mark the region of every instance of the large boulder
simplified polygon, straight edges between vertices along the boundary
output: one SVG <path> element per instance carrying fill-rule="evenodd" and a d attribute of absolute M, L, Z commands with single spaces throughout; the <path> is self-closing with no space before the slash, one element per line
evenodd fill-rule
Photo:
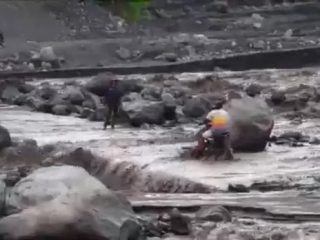
<path fill-rule="evenodd" d="M 63 96 L 64 94 L 64 99 L 66 99 L 71 103 L 77 105 L 81 105 L 83 103 L 84 99 L 84 95 L 81 91 L 81 89 L 74 86 L 67 86 L 65 90 L 64 91 Z"/>
<path fill-rule="evenodd" d="M 150 124 L 162 124 L 164 121 L 164 114 L 165 108 L 163 103 L 161 102 L 157 102 L 147 101 L 141 98 L 141 96 L 133 93 L 135 97 L 127 97 L 128 101 L 123 101 L 122 104 L 122 109 L 132 125 L 138 127 L 145 123 Z"/>
<path fill-rule="evenodd" d="M 52 112 L 53 114 L 62 116 L 66 116 L 70 114 L 71 112 L 68 106 L 67 105 L 59 104 L 54 106 L 53 105 Z"/>
<path fill-rule="evenodd" d="M 13 103 L 14 99 L 20 96 L 21 94 L 18 89 L 18 88 L 12 85 L 8 85 L 2 90 L 1 99 L 8 103 Z"/>
<path fill-rule="evenodd" d="M 42 47 L 40 50 L 40 59 L 41 61 L 45 61 L 50 62 L 58 60 L 58 58 L 55 53 L 53 47 L 49 46 L 45 46 L 47 47 Z"/>
<path fill-rule="evenodd" d="M 233 99 L 225 105 L 225 109 L 229 112 L 231 119 L 231 137 L 233 149 L 237 151 L 241 151 L 256 152 L 264 150 L 268 141 L 272 130 L 274 125 L 273 115 L 271 110 L 263 99 L 257 98 L 245 97 L 241 99 Z"/>
<path fill-rule="evenodd" d="M 133 240 L 138 239 L 140 232 L 140 226 L 127 200 L 119 196 L 107 189 L 104 185 L 81 168 L 72 166 L 58 166 L 39 169 L 17 183 L 8 195 L 6 203 L 6 209 L 12 214 L 0 220 L 0 239 L 4 238 L 9 240 L 32 239 L 76 239 L 93 240 L 97 239 L 101 240 L 120 239 L 126 240 L 131 239 Z"/>
<path fill-rule="evenodd" d="M 3 180 L 0 180 L 0 205 L 1 203 L 0 210 L 0 216 L 3 216 L 5 212 L 4 205 L 5 205 L 6 193 L 6 185 Z"/>
<path fill-rule="evenodd" d="M 200 117 L 207 113 L 211 108 L 212 107 L 210 103 L 206 100 L 200 97 L 194 97 L 189 99 L 188 99 L 185 104 L 185 105 L 182 110 L 185 116 L 189 117 L 196 118 Z"/>
<path fill-rule="evenodd" d="M 5 128 L 0 125 L 0 150 L 1 150 L 12 145 L 12 143 L 9 131 Z"/>
<path fill-rule="evenodd" d="M 113 74 L 109 73 L 102 73 L 91 79 L 85 86 L 86 89 L 91 92 L 97 95 L 102 96 L 103 96 L 110 85 L 110 81 L 118 79 Z M 120 80 L 119 83 L 119 89 L 125 94 L 131 92 L 138 92 L 142 90 L 142 88 L 138 80 L 133 79 L 129 79 L 127 80 Z"/>

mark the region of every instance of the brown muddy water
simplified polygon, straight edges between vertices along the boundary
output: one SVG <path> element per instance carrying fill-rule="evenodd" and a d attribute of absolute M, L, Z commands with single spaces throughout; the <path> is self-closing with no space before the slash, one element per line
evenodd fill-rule
<path fill-rule="evenodd" d="M 159 171 L 177 177 L 184 177 L 196 182 L 208 184 L 223 190 L 227 189 L 229 184 L 239 184 L 250 185 L 255 182 L 287 182 L 302 186 L 302 190 L 296 187 L 282 191 L 238 193 L 192 194 L 163 194 L 147 193 L 127 196 L 135 209 L 144 206 L 153 208 L 161 206 L 174 207 L 190 207 L 209 204 L 214 204 L 228 206 L 240 216 L 237 221 L 220 227 L 234 228 L 244 232 L 249 231 L 257 233 L 268 233 L 283 227 L 298 233 L 292 239 L 315 240 L 319 234 L 320 210 L 318 189 L 309 191 L 307 187 L 319 186 L 320 158 L 320 145 L 306 145 L 299 147 L 294 147 L 275 145 L 268 146 L 265 152 L 251 154 L 245 153 L 237 153 L 236 157 L 240 160 L 229 162 L 221 161 L 217 162 L 189 160 L 180 158 L 184 147 L 189 147 L 195 144 L 192 139 L 199 126 L 192 124 L 186 124 L 171 128 L 154 127 L 143 129 L 128 128 L 123 126 L 116 126 L 115 130 L 102 131 L 102 122 L 90 122 L 86 120 L 73 117 L 65 117 L 29 111 L 16 106 L 0 105 L 0 124 L 8 128 L 14 138 L 25 139 L 31 138 L 37 140 L 39 145 L 50 144 L 59 144 L 72 147 L 84 147 L 99 155 L 117 162 L 131 161 L 150 173 Z M 272 70 L 237 72 L 220 72 L 214 73 L 217 77 L 227 81 L 245 86 L 253 82 L 272 88 L 282 88 L 304 84 L 316 86 L 319 82 L 319 69 L 300 69 L 298 70 Z M 320 121 L 308 119 L 297 125 L 285 119 L 275 116 L 276 122 L 273 134 L 277 135 L 287 131 L 296 130 L 314 137 L 320 137 Z M 199 77 L 213 73 L 206 73 L 196 74 L 186 73 L 174 76 L 180 81 L 193 81 Z M 58 87 L 71 79 L 49 79 L 33 82 L 33 84 L 47 82 Z M 84 84 L 89 78 L 72 79 L 80 84 Z M 149 75 L 132 76 L 148 81 Z M 257 210 L 253 214 L 247 213 L 246 208 Z M 174 237 L 166 239 L 194 239 L 185 237 L 181 238 Z M 248 218 L 256 223 L 247 225 Z M 219 239 L 214 234 L 207 239 Z"/>
<path fill-rule="evenodd" d="M 209 162 L 190 160 L 181 160 L 180 155 L 183 147 L 188 147 L 194 144 L 191 140 L 198 126 L 190 124 L 169 128 L 153 127 L 149 129 L 136 129 L 119 126 L 114 130 L 102 131 L 102 123 L 93 122 L 73 117 L 64 117 L 28 111 L 17 107 L 2 105 L 0 109 L 0 123 L 9 129 L 13 136 L 19 138 L 33 138 L 40 144 L 55 143 L 62 142 L 66 145 L 80 146 L 91 149 L 96 154 L 119 161 L 131 161 L 150 171 L 162 171 L 175 176 L 181 176 L 192 179 L 194 181 L 209 184 L 225 190 L 229 183 L 239 183 L 248 185 L 256 181 L 279 179 L 300 179 L 307 176 L 311 176 L 318 173 L 320 169 L 318 160 L 320 156 L 320 147 L 316 145 L 308 145 L 301 147 L 294 147 L 272 145 L 267 148 L 265 152 L 250 154 L 239 153 L 236 157 L 241 160 L 230 162 Z M 245 85 L 255 82 L 271 87 L 284 87 L 302 84 L 318 85 L 318 69 L 301 69 L 299 70 L 273 70 L 234 72 L 219 72 L 215 74 L 227 81 Z M 275 128 L 273 133 L 277 135 L 282 132 L 294 129 L 310 135 L 320 137 L 320 123 L 316 120 L 307 120 L 299 125 L 295 125 L 287 120 L 278 118 L 276 122 Z M 209 73 L 187 73 L 174 76 L 180 81 L 191 81 Z M 35 81 L 34 84 L 46 81 L 54 85 L 60 85 L 66 81 L 65 79 Z M 148 80 L 150 75 L 131 76 L 132 77 Z M 73 79 L 81 84 L 85 83 L 89 78 Z"/>

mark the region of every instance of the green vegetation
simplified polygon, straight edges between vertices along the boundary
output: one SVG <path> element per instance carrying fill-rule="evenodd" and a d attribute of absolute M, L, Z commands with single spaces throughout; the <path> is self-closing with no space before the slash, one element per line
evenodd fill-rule
<path fill-rule="evenodd" d="M 148 9 L 147 9 L 150 4 L 151 0 L 96 0 L 102 5 L 108 7 L 112 11 L 119 15 L 125 19 L 130 22 L 136 22 L 143 19 L 151 17 L 150 16 Z"/>

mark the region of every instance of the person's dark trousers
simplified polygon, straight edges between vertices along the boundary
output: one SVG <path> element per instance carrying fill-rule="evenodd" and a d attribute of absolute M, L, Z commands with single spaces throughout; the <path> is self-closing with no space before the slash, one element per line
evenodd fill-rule
<path fill-rule="evenodd" d="M 106 110 L 106 114 L 104 124 L 104 129 L 106 129 L 109 124 L 110 124 L 113 130 L 115 126 L 115 122 L 118 114 L 119 109 L 119 105 L 110 105 L 112 106 L 108 106 Z"/>

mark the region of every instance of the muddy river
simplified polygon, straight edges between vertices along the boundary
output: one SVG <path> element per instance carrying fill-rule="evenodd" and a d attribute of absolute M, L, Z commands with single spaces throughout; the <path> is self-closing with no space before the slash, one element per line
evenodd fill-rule
<path fill-rule="evenodd" d="M 15 138 L 32 138 L 37 140 L 39 144 L 56 143 L 60 142 L 67 145 L 80 146 L 91 149 L 94 153 L 120 161 L 131 161 L 150 171 L 163 171 L 169 174 L 186 177 L 198 182 L 206 183 L 224 189 L 231 183 L 239 183 L 248 185 L 256 181 L 279 179 L 298 179 L 315 174 L 319 171 L 320 146 L 314 145 L 306 145 L 302 147 L 294 147 L 274 145 L 269 146 L 265 152 L 250 154 L 239 153 L 235 156 L 241 160 L 230 162 L 209 162 L 189 160 L 181 160 L 180 155 L 183 147 L 192 146 L 193 142 L 189 141 L 197 130 L 198 126 L 190 124 L 171 128 L 154 127 L 143 129 L 136 129 L 117 126 L 115 130 L 102 131 L 102 123 L 89 121 L 73 117 L 64 117 L 34 112 L 12 106 L 0 105 L 0 123 L 8 128 Z M 273 70 L 238 72 L 222 72 L 218 73 L 221 77 L 233 82 L 248 84 L 254 81 L 270 86 L 284 87 L 288 85 L 307 84 L 317 84 L 318 69 L 308 69 L 306 70 L 293 70 L 287 71 Z M 310 135 L 320 137 L 320 121 L 305 120 L 302 124 L 295 125 L 287 120 L 278 118 L 275 125 L 274 134 L 294 129 Z M 200 74 L 182 74 L 175 76 L 181 81 L 188 81 L 206 73 Z M 60 79 L 54 80 L 41 80 L 57 85 L 70 80 Z M 85 83 L 89 78 L 73 80 Z M 147 78 L 147 76 L 137 76 L 141 78 Z M 39 84 L 38 80 L 32 84 Z"/>

